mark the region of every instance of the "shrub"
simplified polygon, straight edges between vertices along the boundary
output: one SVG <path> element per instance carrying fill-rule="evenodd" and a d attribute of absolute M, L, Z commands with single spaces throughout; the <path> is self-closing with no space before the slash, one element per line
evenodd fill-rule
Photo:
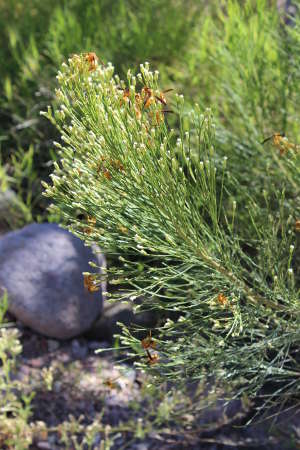
<path fill-rule="evenodd" d="M 214 122 L 210 109 L 202 112 L 198 104 L 186 112 L 183 97 L 174 93 L 164 94 L 158 83 L 158 72 L 150 72 L 147 62 L 136 77 L 128 72 L 126 83 L 119 79 L 111 65 L 96 67 L 90 57 L 75 55 L 57 74 L 60 86 L 56 93 L 59 108 L 44 113 L 60 130 L 62 143 L 55 143 L 59 150 L 60 164 L 56 163 L 52 176 L 53 186 L 46 185 L 46 195 L 53 199 L 52 212 L 60 211 L 70 230 L 90 244 L 96 242 L 109 256 L 119 254 L 119 264 L 109 268 L 107 277 L 110 283 L 131 289 L 131 299 L 144 294 L 145 300 L 138 308 L 158 310 L 160 319 L 155 335 L 141 342 L 126 328 L 122 340 L 130 354 L 138 357 L 137 365 L 151 371 L 155 380 L 171 380 L 179 386 L 185 381 L 213 379 L 240 397 L 244 395 L 255 396 L 267 384 L 272 383 L 272 393 L 265 396 L 266 405 L 278 400 L 284 405 L 299 395 L 299 285 L 297 239 L 299 206 L 289 182 L 296 183 L 299 172 L 299 146 L 276 134 L 270 140 L 277 148 L 270 149 L 268 142 L 256 145 L 268 161 L 272 160 L 271 152 L 279 152 L 278 164 L 266 171 L 264 166 L 257 167 L 257 177 L 263 185 L 262 193 L 252 187 L 252 178 L 241 188 L 240 178 L 245 162 L 241 159 L 238 167 L 236 158 L 224 158 L 216 143 Z M 169 128 L 165 109 L 169 109 L 167 96 L 174 99 L 172 110 L 177 113 L 178 127 L 174 130 Z"/>

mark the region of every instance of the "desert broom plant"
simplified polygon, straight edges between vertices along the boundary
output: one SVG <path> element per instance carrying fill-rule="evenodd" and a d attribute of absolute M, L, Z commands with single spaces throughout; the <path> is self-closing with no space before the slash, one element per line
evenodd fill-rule
<path fill-rule="evenodd" d="M 131 291 L 131 299 L 143 295 L 145 299 L 138 309 L 152 309 L 159 312 L 160 320 L 154 337 L 150 336 L 141 342 L 132 331 L 124 329 L 122 341 L 130 356 L 138 357 L 136 364 L 151 371 L 154 380 L 170 380 L 180 386 L 187 381 L 215 380 L 239 397 L 246 395 L 254 397 L 264 386 L 272 384 L 271 394 L 266 394 L 265 401 L 270 407 L 276 400 L 283 405 L 299 400 L 300 381 L 299 342 L 299 274 L 297 270 L 297 215 L 296 200 L 285 194 L 285 179 L 279 167 L 259 175 L 265 179 L 264 188 L 257 198 L 243 188 L 243 198 L 236 199 L 239 183 L 236 163 L 231 166 L 230 158 L 221 157 L 215 145 L 215 129 L 211 110 L 201 111 L 197 104 L 190 111 L 185 110 L 183 97 L 173 92 L 164 93 L 158 83 L 158 72 L 151 72 L 147 63 L 141 67 L 141 72 L 134 77 L 129 70 L 126 83 L 118 78 L 111 65 L 98 65 L 94 55 L 73 56 L 58 74 L 59 87 L 56 92 L 59 108 L 44 113 L 61 132 L 61 143 L 57 143 L 60 161 L 52 175 L 53 186 L 46 185 L 46 195 L 53 199 L 52 211 L 60 211 L 70 230 L 90 245 L 95 242 L 109 255 L 119 255 L 119 262 L 108 269 L 107 275 L 109 282 Z M 280 144 L 286 146 L 284 157 L 291 173 L 299 174 L 299 153 L 297 145 L 282 138 Z M 178 127 L 173 130 L 167 125 L 170 111 L 178 117 Z M 100 282 L 93 278 L 91 282 L 94 290 Z M 275 178 L 281 179 L 281 187 L 274 183 Z"/>

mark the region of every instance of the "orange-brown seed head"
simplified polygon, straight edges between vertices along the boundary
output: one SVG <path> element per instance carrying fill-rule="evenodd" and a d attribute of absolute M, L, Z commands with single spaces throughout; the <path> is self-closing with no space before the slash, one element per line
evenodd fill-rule
<path fill-rule="evenodd" d="M 142 347 L 145 349 L 152 348 L 153 350 L 156 346 L 156 342 L 150 337 L 152 336 L 148 336 L 142 340 L 141 343 Z"/>
<path fill-rule="evenodd" d="M 217 299 L 220 305 L 221 304 L 222 306 L 226 306 L 228 304 L 228 300 L 226 296 L 222 293 L 219 293 Z"/>
<path fill-rule="evenodd" d="M 94 71 L 96 68 L 98 64 L 98 58 L 95 52 L 89 52 L 85 54 L 85 59 L 88 63 L 89 65 L 89 71 Z"/>
<path fill-rule="evenodd" d="M 151 354 L 148 349 L 147 351 L 146 349 L 148 360 L 148 364 L 152 365 L 157 363 L 159 361 L 159 357 L 158 353 L 155 353 L 157 352 Z"/>

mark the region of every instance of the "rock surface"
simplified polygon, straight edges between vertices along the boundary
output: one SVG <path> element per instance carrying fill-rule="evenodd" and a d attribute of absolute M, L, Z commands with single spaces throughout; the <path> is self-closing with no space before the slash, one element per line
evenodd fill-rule
<path fill-rule="evenodd" d="M 105 267 L 105 257 L 99 253 L 94 255 L 91 249 L 85 246 L 81 240 L 55 224 L 31 224 L 20 230 L 8 233 L 0 238 L 0 295 L 7 289 L 9 301 L 9 311 L 21 322 L 44 335 L 58 339 L 67 339 L 81 334 L 89 329 L 93 323 L 100 315 L 102 310 L 103 296 L 106 287 L 104 282 L 100 291 L 91 293 L 84 289 L 82 272 L 93 271 L 89 265 L 89 261 L 93 261 L 100 267 Z"/>
<path fill-rule="evenodd" d="M 72 355 L 74 359 L 83 359 L 87 357 L 89 349 L 87 344 L 86 341 L 82 340 L 81 341 L 77 339 L 73 339 L 72 342 L 71 346 L 72 350 Z"/>

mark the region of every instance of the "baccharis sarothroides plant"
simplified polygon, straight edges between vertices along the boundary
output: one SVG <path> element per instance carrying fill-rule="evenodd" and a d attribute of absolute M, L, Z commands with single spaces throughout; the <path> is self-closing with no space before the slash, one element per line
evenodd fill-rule
<path fill-rule="evenodd" d="M 170 90 L 168 94 L 158 85 L 158 72 L 150 72 L 148 63 L 141 66 L 141 72 L 134 76 L 129 70 L 127 82 L 120 80 L 111 64 L 91 64 L 85 56 L 74 55 L 58 74 L 57 109 L 44 113 L 61 131 L 61 142 L 57 144 L 61 163 L 56 163 L 51 186 L 46 184 L 46 195 L 53 199 L 53 210 L 59 209 L 70 230 L 89 244 L 96 242 L 108 255 L 119 256 L 119 262 L 107 270 L 108 280 L 131 292 L 131 299 L 143 295 L 144 300 L 137 308 L 159 310 L 159 317 L 155 337 L 155 354 L 147 348 L 148 362 L 145 356 L 145 347 L 135 335 L 125 328 L 122 340 L 131 355 L 138 355 L 137 364 L 152 371 L 154 379 L 169 379 L 179 383 L 187 379 L 201 380 L 211 376 L 225 384 L 236 385 L 236 394 L 247 393 L 254 396 L 268 381 L 275 382 L 271 398 L 289 401 L 299 394 L 300 369 L 299 354 L 300 326 L 299 282 L 296 264 L 296 235 L 299 213 L 297 203 L 293 212 L 285 207 L 285 192 L 274 192 L 272 180 L 266 181 L 260 199 L 253 198 L 249 179 L 249 191 L 238 183 L 228 159 L 215 150 L 214 125 L 211 110 L 201 112 L 198 105 L 189 110 L 185 106 L 183 97 Z M 237 203 L 234 196 L 238 191 L 244 195 L 242 204 Z M 176 113 L 169 117 L 165 110 Z M 171 119 L 175 129 L 168 125 Z M 94 277 L 91 286 L 96 286 Z"/>

